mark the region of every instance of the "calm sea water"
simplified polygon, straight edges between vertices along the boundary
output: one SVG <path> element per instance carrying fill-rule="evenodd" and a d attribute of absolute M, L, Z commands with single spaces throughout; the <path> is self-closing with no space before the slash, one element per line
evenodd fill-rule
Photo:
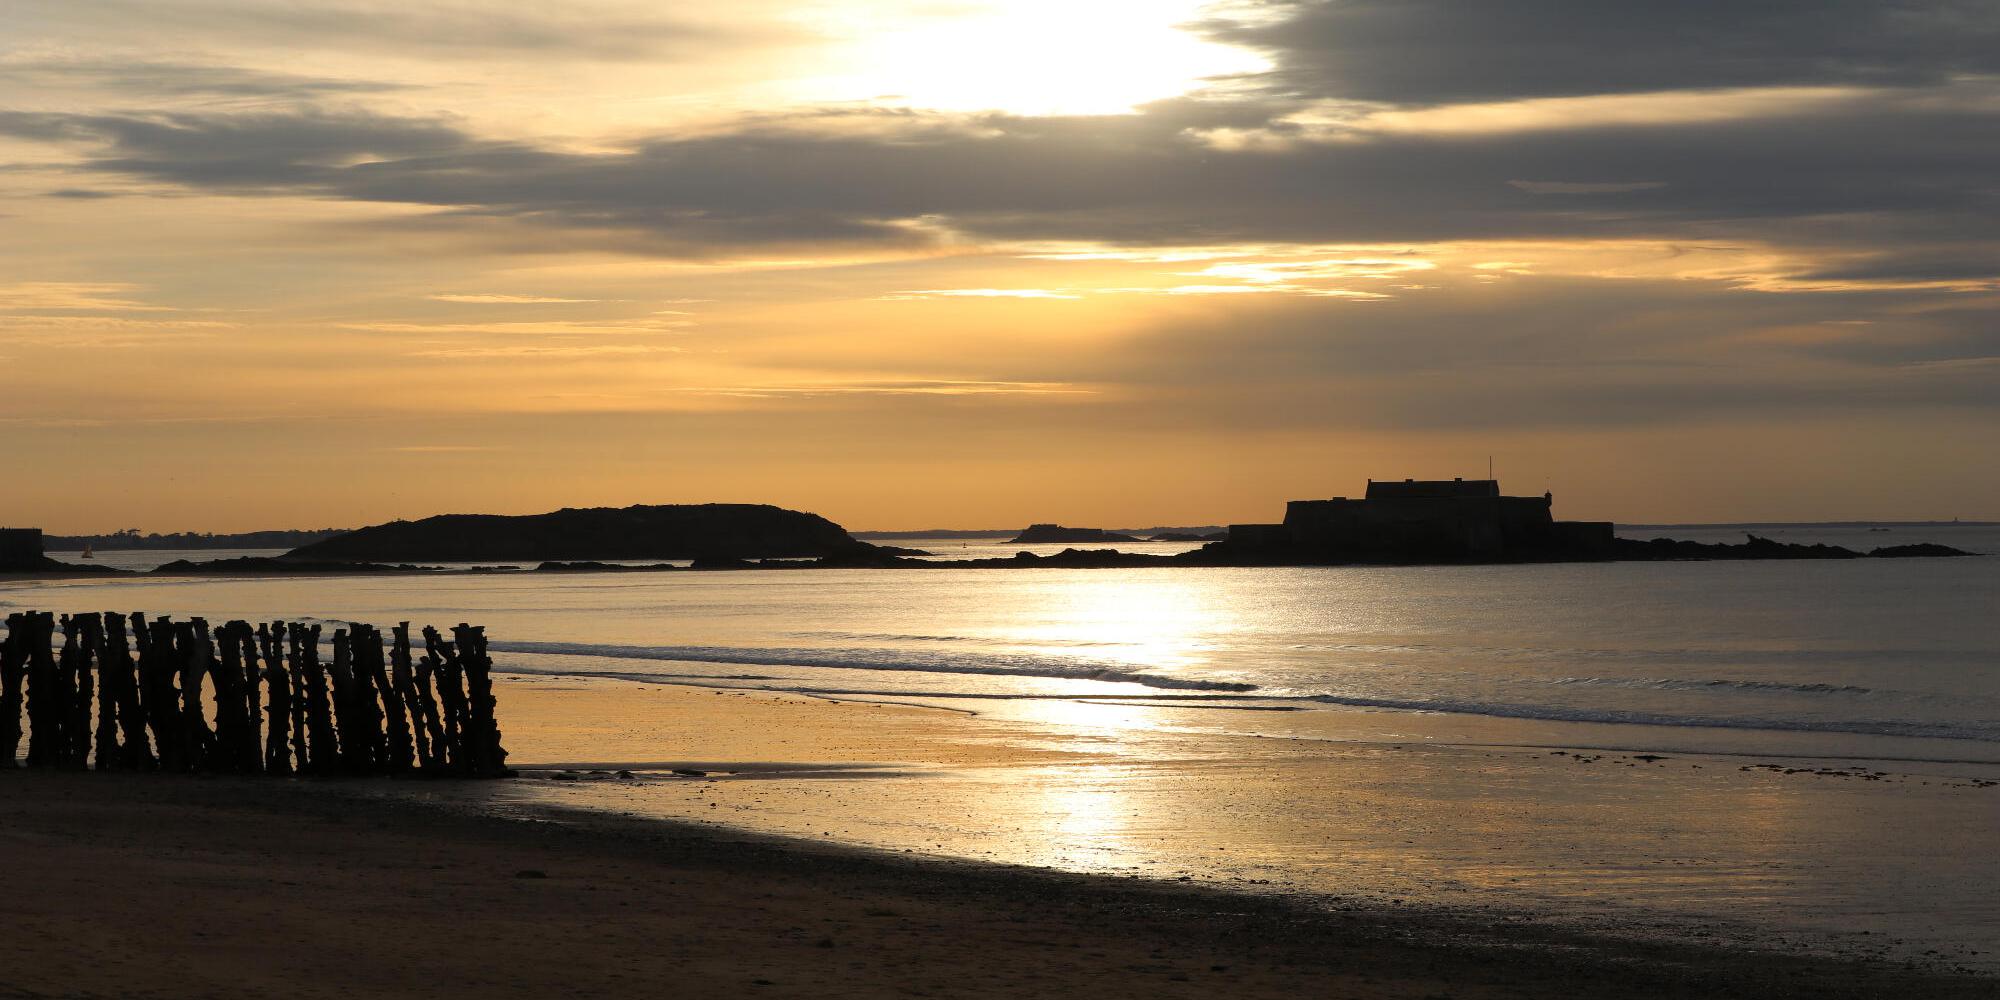
<path fill-rule="evenodd" d="M 1540 739 L 1565 725 L 1588 725 L 1592 740 L 1715 750 L 1810 738 L 1812 752 L 2000 761 L 2000 557 L 1982 558 L 1750 563 L 1582 564 L 1483 567 L 1074 570 L 774 571 L 728 573 L 108 581 L 9 584 L 0 589 L 0 607 L 104 608 L 225 617 L 387 621 L 397 618 L 485 623 L 506 669 L 965 704 L 1090 697 L 1168 702 L 1187 707 L 1291 709 L 1295 712 L 1219 712 L 1190 724 L 1297 734 L 1316 710 L 1423 714 L 1433 739 L 1506 739 L 1505 723 L 1533 724 Z M 1760 529 L 1773 538 L 1864 547 L 1924 540 L 2000 553 L 2000 528 L 1942 527 L 1885 532 L 1818 528 Z M 915 541 L 914 546 L 978 556 L 1011 549 L 1001 542 Z M 1735 541 L 1741 531 L 1677 529 L 1674 536 Z"/>
<path fill-rule="evenodd" d="M 0 609 L 144 611 L 156 615 L 485 624 L 500 668 L 531 679 L 591 676 L 927 705 L 979 713 L 954 740 L 1013 733 L 1072 755 L 1062 765 L 934 771 L 903 779 L 524 782 L 462 794 L 566 803 L 880 847 L 1093 871 L 1537 912 L 1600 926 L 1677 927 L 1697 936 L 1748 929 L 1891 957 L 2000 969 L 2000 859 L 1989 848 L 2000 821 L 2000 744 L 2000 556 L 1965 559 L 1378 568 L 969 569 L 35 581 L 0 583 Z M 563 742 L 564 760 L 676 760 L 703 753 L 704 729 L 629 714 Z M 1760 529 L 1774 538 L 1865 547 L 1925 540 L 2000 553 L 2000 529 Z M 886 731 L 875 760 L 930 760 Z M 517 765 L 550 764 L 549 751 L 514 742 Z M 1740 531 L 1677 529 L 1677 537 L 1739 541 Z M 965 555 L 1005 554 L 1005 543 L 972 543 Z"/>

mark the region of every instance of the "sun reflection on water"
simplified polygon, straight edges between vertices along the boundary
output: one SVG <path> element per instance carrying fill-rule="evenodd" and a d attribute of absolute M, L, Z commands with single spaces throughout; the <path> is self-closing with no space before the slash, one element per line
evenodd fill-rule
<path fill-rule="evenodd" d="M 1210 645 L 1206 637 L 1227 626 L 1229 609 L 1218 605 L 1218 592 L 1161 576 L 1156 578 L 1128 578 L 1112 581 L 1084 579 L 1048 583 L 1047 605 L 1053 612 L 1050 617 L 1016 633 L 1023 647 L 1040 653 L 1081 655 L 1096 659 L 1116 659 L 1155 668 L 1193 665 L 1202 661 Z"/>

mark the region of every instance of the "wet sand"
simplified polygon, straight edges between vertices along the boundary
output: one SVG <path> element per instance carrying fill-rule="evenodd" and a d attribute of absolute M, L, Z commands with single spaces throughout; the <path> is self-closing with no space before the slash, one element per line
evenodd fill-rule
<path fill-rule="evenodd" d="M 1885 961 L 2000 974 L 2000 859 L 1988 848 L 2000 811 L 1993 765 L 1499 744 L 1449 744 L 1421 739 L 1425 719 L 1405 712 L 1312 712 L 1308 738 L 1255 737 L 1184 728 L 1213 711 L 1053 700 L 967 702 L 983 714 L 574 678 L 511 677 L 503 690 L 515 763 L 533 770 L 521 781 L 469 791 L 482 809 L 560 806 L 869 848 L 1200 885 L 1346 905 L 1485 914 L 1590 933 Z M 699 779 L 673 775 L 675 767 L 709 772 Z"/>
<path fill-rule="evenodd" d="M 531 821 L 468 813 L 373 784 L 19 772 L 0 776 L 0 926 L 0 995 L 196 997 L 900 996 L 1285 997 L 1992 997 L 1994 982 L 1872 965 L 1596 938 L 1540 926 L 1361 907 L 1326 912 L 1278 900 L 1011 868 L 874 856 L 648 821 Z"/>

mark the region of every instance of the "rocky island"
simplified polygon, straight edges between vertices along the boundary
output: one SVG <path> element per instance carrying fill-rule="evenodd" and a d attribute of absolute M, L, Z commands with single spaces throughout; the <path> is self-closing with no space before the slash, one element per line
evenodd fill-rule
<path fill-rule="evenodd" d="M 1112 532 L 1099 528 L 1073 528 L 1055 524 L 1032 524 L 1011 540 L 1009 544 L 1094 544 L 1132 542 L 1140 541 L 1134 536 Z"/>
<path fill-rule="evenodd" d="M 918 554 L 857 541 L 838 525 L 818 515 L 761 504 L 702 504 L 698 505 L 644 505 L 621 508 L 566 509 L 535 515 L 452 514 L 372 526 L 294 549 L 278 561 L 302 564 L 438 562 L 515 562 L 645 560 L 853 559 Z"/>

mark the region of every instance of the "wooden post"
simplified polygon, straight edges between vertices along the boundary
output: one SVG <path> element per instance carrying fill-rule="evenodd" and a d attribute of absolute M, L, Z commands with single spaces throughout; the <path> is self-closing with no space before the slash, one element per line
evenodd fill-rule
<path fill-rule="evenodd" d="M 214 670 L 214 650 L 207 623 L 203 618 L 192 618 L 177 628 L 177 640 L 181 646 L 180 668 L 183 726 L 182 732 L 187 745 L 186 766 L 191 772 L 206 769 L 214 755 L 215 737 L 206 719 L 201 700 L 203 682 Z"/>
<path fill-rule="evenodd" d="M 311 774 L 326 776 L 338 773 L 340 762 L 340 748 L 331 713 L 326 673 L 318 661 L 318 652 L 321 630 L 320 625 L 304 626 L 293 624 L 292 630 L 295 646 L 301 654 L 300 663 L 304 679 L 306 726 L 309 738 Z"/>
<path fill-rule="evenodd" d="M 115 703 L 118 725 L 122 740 L 118 749 L 120 766 L 130 769 L 151 769 L 155 763 L 147 740 L 146 717 L 141 703 L 139 683 L 126 638 L 125 619 L 117 613 L 106 612 L 103 619 L 106 632 L 105 655 L 100 664 L 100 674 L 104 681 L 99 697 L 109 696 Z M 135 615 L 133 619 L 143 627 L 143 617 Z"/>
<path fill-rule="evenodd" d="M 461 623 L 453 629 L 467 684 L 467 715 L 471 732 L 467 740 L 472 756 L 472 770 L 476 775 L 488 777 L 508 774 L 505 764 L 507 753 L 502 745 L 495 712 L 497 701 L 492 692 L 490 665 L 483 627 Z"/>
<path fill-rule="evenodd" d="M 455 774 L 469 773 L 472 763 L 466 740 L 468 727 L 466 698 L 463 686 L 463 672 L 457 652 L 451 643 L 443 641 L 435 627 L 426 627 L 424 631 L 428 656 L 437 664 L 434 672 L 443 709 L 445 742 L 448 750 L 448 770 Z"/>
<path fill-rule="evenodd" d="M 215 705 L 215 744 L 213 758 L 207 762 L 207 769 L 215 771 L 244 771 L 242 751 L 247 723 L 241 690 L 243 675 L 240 641 L 237 632 L 238 622 L 231 621 L 216 629 L 213 636 L 219 661 L 211 667 L 210 678 Z"/>
<path fill-rule="evenodd" d="M 89 648 L 96 667 L 97 682 L 96 729 L 93 749 L 94 767 L 99 770 L 109 770 L 122 766 L 122 757 L 119 750 L 116 717 L 117 700 L 111 652 L 105 638 L 105 614 L 92 613 L 83 616 L 84 633 L 83 640 Z"/>
<path fill-rule="evenodd" d="M 259 661 L 256 633 L 247 622 L 239 620 L 231 623 L 235 644 L 239 647 L 242 669 L 239 696 L 243 722 L 243 730 L 238 750 L 239 768 L 248 773 L 256 773 L 262 770 L 262 719 L 260 697 L 261 671 Z"/>
<path fill-rule="evenodd" d="M 69 652 L 68 674 L 64 687 L 69 700 L 64 732 L 66 744 L 64 758 L 65 766 L 76 769 L 87 768 L 92 750 L 93 676 L 95 672 L 97 648 L 95 614 L 66 615 L 65 634 L 65 650 Z"/>
<path fill-rule="evenodd" d="M 396 630 L 393 675 L 385 669 L 379 632 L 370 627 L 373 639 L 370 669 L 381 696 L 387 719 L 387 744 L 385 750 L 385 766 L 392 773 L 406 773 L 414 767 L 416 759 L 413 746 L 412 713 L 414 694 L 410 687 L 412 679 L 408 658 L 407 623 Z"/>
<path fill-rule="evenodd" d="M 257 640 L 262 650 L 267 672 L 267 688 L 269 695 L 266 713 L 269 727 L 265 747 L 265 771 L 277 775 L 293 774 L 288 741 L 293 727 L 292 698 L 289 675 L 282 652 L 283 622 L 268 624 L 260 623 L 257 628 Z"/>
<path fill-rule="evenodd" d="M 440 772 L 449 765 L 448 750 L 441 710 L 432 688 L 437 660 L 428 652 L 416 662 L 412 690 L 417 698 L 417 710 L 414 714 L 421 720 L 421 728 L 417 730 L 422 766 L 427 771 Z M 409 622 L 404 622 L 397 628 L 398 644 L 402 658 L 407 661 L 410 657 Z M 431 639 L 427 634 L 427 646 Z"/>
<path fill-rule="evenodd" d="M 357 697 L 366 731 L 370 773 L 385 773 L 392 769 L 388 737 L 384 729 L 386 718 L 385 703 L 395 698 L 387 686 L 383 664 L 381 636 L 372 625 L 354 623 L 350 630 Z"/>
<path fill-rule="evenodd" d="M 16 757 L 23 734 L 22 725 L 23 685 L 28 657 L 26 638 L 28 627 L 25 613 L 12 613 L 7 616 L 8 636 L 0 644 L 0 766 L 10 770 L 16 767 Z"/>
<path fill-rule="evenodd" d="M 134 614 L 133 618 L 140 649 L 139 668 L 143 706 L 161 770 L 172 772 L 187 771 L 186 744 L 181 728 L 183 717 L 180 706 L 180 696 L 175 684 L 178 654 L 175 644 L 175 629 L 171 619 L 161 616 L 148 625 L 139 614 Z"/>
<path fill-rule="evenodd" d="M 364 750 L 352 666 L 352 650 L 348 629 L 336 628 L 333 634 L 333 658 L 328 672 L 330 676 L 334 725 L 341 751 L 341 770 L 351 774 L 365 773 Z"/>
<path fill-rule="evenodd" d="M 307 693 L 303 660 L 304 627 L 296 624 L 284 625 L 288 642 L 288 654 L 287 658 L 291 701 L 290 718 L 295 773 L 304 774 L 311 772 L 311 748 L 308 740 L 307 705 Z"/>
<path fill-rule="evenodd" d="M 28 657 L 27 713 L 29 722 L 27 763 L 29 767 L 55 767 L 61 760 L 64 707 L 58 685 L 58 668 L 50 652 L 54 623 L 53 614 L 31 611 L 24 617 L 29 626 L 25 637 Z"/>

